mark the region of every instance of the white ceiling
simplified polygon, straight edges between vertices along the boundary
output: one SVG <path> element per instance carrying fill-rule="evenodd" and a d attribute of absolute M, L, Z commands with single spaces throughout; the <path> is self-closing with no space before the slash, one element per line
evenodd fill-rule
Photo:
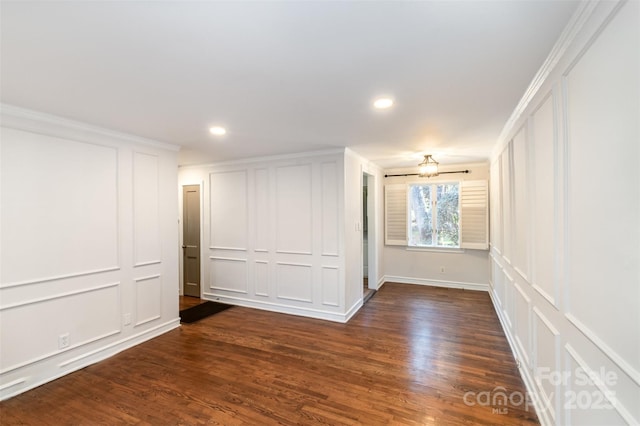
<path fill-rule="evenodd" d="M 1 2 L 1 102 L 24 107 L 147 138 L 181 145 L 180 164 L 197 164 L 285 153 L 312 151 L 346 146 L 384 167 L 415 166 L 423 153 L 433 153 L 442 164 L 486 160 L 504 125 L 577 6 L 577 1 L 498 1 L 348 2 L 304 1 L 268 2 L 56 2 Z M 397 105 L 388 111 L 372 110 L 371 101 L 379 95 L 392 95 Z M 227 128 L 228 135 L 215 139 L 207 130 L 216 123 Z"/>

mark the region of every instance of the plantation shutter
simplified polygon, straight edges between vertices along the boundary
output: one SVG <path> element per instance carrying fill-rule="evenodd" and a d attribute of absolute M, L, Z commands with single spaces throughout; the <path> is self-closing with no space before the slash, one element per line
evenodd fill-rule
<path fill-rule="evenodd" d="M 476 249 L 480 249 L 484 250 L 488 249 L 488 231 L 489 227 L 488 208 L 488 182 L 485 180 L 475 180 L 471 181 L 462 181 L 460 190 L 461 230 L 461 248 Z"/>
<path fill-rule="evenodd" d="M 385 186 L 385 245 L 407 245 L 407 192 L 405 184 L 390 184 Z"/>

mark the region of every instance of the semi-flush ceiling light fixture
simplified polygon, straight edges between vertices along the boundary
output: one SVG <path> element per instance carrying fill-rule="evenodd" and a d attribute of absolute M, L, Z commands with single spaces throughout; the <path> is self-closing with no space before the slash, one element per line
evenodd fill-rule
<path fill-rule="evenodd" d="M 222 127 L 218 126 L 214 126 L 209 129 L 210 133 L 217 136 L 222 136 L 226 134 L 226 129 Z"/>
<path fill-rule="evenodd" d="M 423 162 L 419 164 L 419 176 L 422 177 L 429 177 L 427 178 L 438 176 L 438 167 L 439 163 L 432 158 L 432 155 L 425 155 Z"/>
<path fill-rule="evenodd" d="M 394 103 L 392 99 L 387 97 L 383 97 L 375 100 L 373 104 L 375 108 L 380 109 L 385 109 L 389 108 L 394 105 L 392 104 Z"/>

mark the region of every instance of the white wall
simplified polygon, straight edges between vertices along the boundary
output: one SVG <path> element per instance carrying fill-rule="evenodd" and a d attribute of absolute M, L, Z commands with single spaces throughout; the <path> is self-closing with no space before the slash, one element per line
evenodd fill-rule
<path fill-rule="evenodd" d="M 435 249 L 431 250 L 385 245 L 384 250 L 384 272 L 386 281 L 395 282 L 484 290 L 488 288 L 490 274 L 487 250 L 474 250 L 468 249 L 456 251 L 447 251 Z M 447 174 L 427 179 L 414 176 L 384 178 L 383 184 L 394 184 L 414 182 L 445 182 L 469 180 L 489 180 L 489 169 L 488 164 L 460 164 L 458 165 L 440 165 L 440 171 L 447 171 L 470 170 L 469 174 Z M 417 167 L 409 169 L 393 169 L 385 170 L 385 174 L 406 174 L 417 173 Z"/>
<path fill-rule="evenodd" d="M 346 287 L 348 303 L 362 305 L 363 289 L 363 265 L 364 261 L 363 244 L 363 173 L 369 175 L 368 189 L 369 203 L 369 238 L 367 246 L 370 254 L 367 261 L 369 270 L 369 288 L 377 289 L 383 284 L 381 240 L 383 241 L 382 228 L 382 170 L 378 167 L 348 148 L 345 152 L 345 223 L 346 265 Z"/>
<path fill-rule="evenodd" d="M 542 424 L 640 424 L 640 201 L 640 2 L 584 3 L 520 104 L 504 134 L 503 142 L 496 148 L 491 166 L 492 222 L 491 248 L 492 270 L 491 296 L 530 392 L 538 402 L 538 413 Z M 586 373 L 593 374 L 593 380 L 585 380 Z"/>
<path fill-rule="evenodd" d="M 6 398 L 83 367 L 178 326 L 177 275 L 177 195 L 176 190 L 177 148 L 9 106 L 3 104 L 0 146 L 1 210 L 0 326 L 1 330 L 0 361 L 0 398 Z"/>
<path fill-rule="evenodd" d="M 312 154 L 290 155 L 205 166 L 184 167 L 179 170 L 179 185 L 201 184 L 203 196 L 202 265 L 202 298 L 275 311 L 345 322 L 358 308 L 358 302 L 345 287 L 350 271 L 345 262 L 349 235 L 345 236 L 345 182 L 357 178 L 345 175 L 345 155 L 342 150 Z"/>

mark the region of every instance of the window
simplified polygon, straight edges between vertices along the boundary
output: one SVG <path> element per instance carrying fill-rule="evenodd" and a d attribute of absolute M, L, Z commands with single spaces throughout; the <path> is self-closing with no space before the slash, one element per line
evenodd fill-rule
<path fill-rule="evenodd" d="M 418 247 L 447 247 L 458 248 L 460 244 L 459 238 L 460 234 L 459 225 L 459 183 L 439 183 L 437 184 L 412 184 L 408 185 L 409 201 L 408 211 L 409 220 L 408 245 Z"/>
<path fill-rule="evenodd" d="M 415 247 L 448 248 L 481 249 L 488 250 L 488 182 L 484 180 L 466 180 L 459 182 L 448 182 L 397 184 L 385 184 L 385 244 Z"/>

